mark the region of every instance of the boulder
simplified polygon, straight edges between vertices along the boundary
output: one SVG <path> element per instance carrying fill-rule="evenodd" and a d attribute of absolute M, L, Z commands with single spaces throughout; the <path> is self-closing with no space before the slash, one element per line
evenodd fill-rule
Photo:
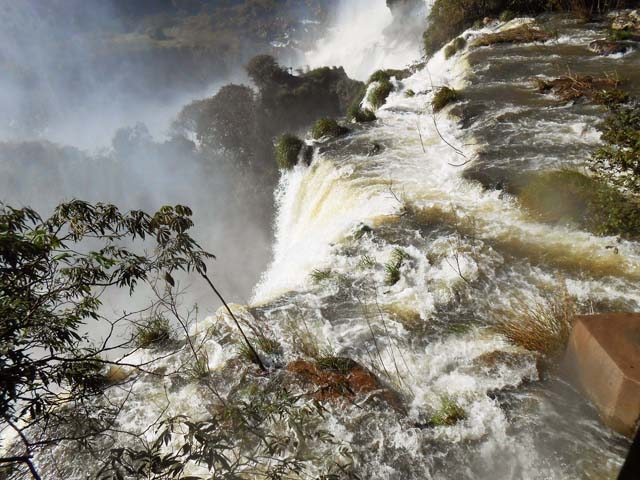
<path fill-rule="evenodd" d="M 622 13 L 615 18 L 611 26 L 612 30 L 640 31 L 640 10 L 632 10 L 634 11 Z"/>
<path fill-rule="evenodd" d="M 307 390 L 307 395 L 318 401 L 327 402 L 338 402 L 342 401 L 355 402 L 357 398 L 370 399 L 380 399 L 396 410 L 402 410 L 402 405 L 399 395 L 383 385 L 377 377 L 367 369 L 353 360 L 345 357 L 326 357 L 314 362 L 302 360 L 297 360 L 287 365 L 286 369 L 287 373 L 293 376 Z"/>
<path fill-rule="evenodd" d="M 607 425 L 622 434 L 632 436 L 637 428 L 640 417 L 640 314 L 622 313 L 585 316 L 576 317 L 565 356 L 564 365 L 570 376 L 598 408 L 603 419 Z"/>

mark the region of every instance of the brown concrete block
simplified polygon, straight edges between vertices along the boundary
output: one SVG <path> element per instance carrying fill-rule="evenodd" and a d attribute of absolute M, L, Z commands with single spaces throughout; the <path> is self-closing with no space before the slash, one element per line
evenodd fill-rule
<path fill-rule="evenodd" d="M 576 318 L 569 341 L 564 362 L 586 394 L 598 408 L 604 420 L 610 427 L 627 436 L 633 436 L 640 418 L 640 314 L 625 313 L 582 316 Z"/>

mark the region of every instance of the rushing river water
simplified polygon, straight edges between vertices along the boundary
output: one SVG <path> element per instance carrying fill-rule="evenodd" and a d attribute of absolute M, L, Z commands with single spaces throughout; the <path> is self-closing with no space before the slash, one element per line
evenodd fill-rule
<path fill-rule="evenodd" d="M 277 193 L 276 238 L 272 263 L 257 286 L 250 307 L 235 309 L 247 323 L 277 339 L 282 346 L 274 367 L 305 356 L 304 346 L 310 338 L 319 351 L 352 358 L 367 367 L 402 396 L 403 409 L 328 404 L 318 427 L 329 431 L 338 442 L 317 447 L 337 458 L 345 444 L 351 450 L 357 479 L 615 479 L 629 443 L 603 426 L 594 408 L 553 371 L 539 371 L 535 356 L 512 345 L 490 328 L 500 316 L 524 304 L 545 305 L 569 295 L 580 312 L 635 310 L 639 307 L 640 249 L 637 243 L 595 236 L 571 227 L 539 223 L 500 188 L 525 171 L 581 164 L 600 139 L 595 127 L 601 114 L 591 105 L 559 105 L 554 99 L 535 93 L 533 77 L 555 77 L 569 70 L 577 74 L 612 71 L 637 79 L 638 53 L 609 58 L 587 52 L 588 41 L 598 37 L 598 26 L 584 27 L 566 19 L 551 18 L 559 37 L 548 44 L 490 47 L 463 51 L 446 61 L 441 51 L 411 77 L 399 82 L 372 125 L 354 125 L 350 134 L 337 140 L 316 143 L 313 162 L 282 174 Z M 124 427 L 142 429 L 162 414 L 203 418 L 212 399 L 210 391 L 197 383 L 143 376 L 137 381 L 119 422 Z M 209 366 L 222 392 L 237 388 L 243 367 L 230 367 L 238 348 L 226 340 L 223 313 L 200 322 L 191 333 L 206 349 Z M 62 468 L 55 448 L 39 456 L 40 464 L 51 467 L 49 478 L 84 478 L 84 466 L 70 461 Z M 435 86 L 450 85 L 463 92 L 462 103 L 433 116 L 429 107 Z M 429 425 L 428 419 L 446 399 L 453 399 L 466 415 L 454 425 Z M 186 350 L 157 361 L 154 367 L 170 370 L 188 359 Z M 397 264 L 397 283 L 389 282 L 388 263 Z M 149 360 L 154 352 L 137 353 L 138 361 Z M 126 394 L 114 389 L 113 398 Z M 482 32 L 469 31 L 469 39 Z"/>

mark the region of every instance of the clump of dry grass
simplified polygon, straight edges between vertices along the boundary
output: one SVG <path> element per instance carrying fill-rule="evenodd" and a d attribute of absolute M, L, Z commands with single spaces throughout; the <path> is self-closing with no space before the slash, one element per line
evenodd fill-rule
<path fill-rule="evenodd" d="M 555 95 L 563 102 L 575 101 L 582 98 L 598 103 L 624 103 L 625 99 L 624 92 L 620 92 L 616 89 L 621 83 L 619 79 L 614 76 L 595 77 L 589 76 L 573 76 L 570 75 L 551 80 L 537 79 L 535 81 L 536 87 L 539 93 L 547 94 L 551 93 Z"/>
<path fill-rule="evenodd" d="M 537 352 L 548 358 L 552 359 L 562 354 L 566 346 L 571 330 L 574 318 L 577 312 L 575 301 L 564 288 L 557 296 L 546 300 L 535 300 L 519 298 L 512 302 L 510 309 L 503 309 L 496 312 L 497 320 L 493 328 L 498 333 L 504 336 L 513 343 L 531 351 Z"/>

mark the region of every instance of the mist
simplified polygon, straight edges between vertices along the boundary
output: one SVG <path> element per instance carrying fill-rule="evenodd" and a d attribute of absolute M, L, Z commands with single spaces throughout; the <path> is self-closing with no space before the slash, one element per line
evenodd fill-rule
<path fill-rule="evenodd" d="M 259 2 L 187 0 L 138 1 L 114 0 L 0 0 L 0 64 L 3 72 L 0 83 L 0 201 L 15 206 L 31 206 L 46 216 L 58 203 L 76 198 L 94 202 L 111 202 L 123 209 L 142 209 L 151 213 L 166 204 L 186 204 L 194 210 L 195 238 L 218 258 L 212 266 L 213 277 L 231 302 L 246 303 L 272 256 L 275 174 L 243 168 L 222 149 L 204 149 L 171 127 L 180 110 L 192 100 L 210 97 L 227 83 L 250 84 L 243 67 L 254 54 L 270 53 L 285 66 L 343 65 L 351 76 L 365 79 L 376 67 L 397 67 L 416 56 L 417 45 L 405 25 L 394 31 L 394 18 L 384 1 L 322 0 L 273 2 L 272 11 Z M 347 27 L 367 7 L 371 21 L 356 43 L 358 55 L 336 56 L 335 44 L 349 40 Z M 211 303 L 207 293 L 195 289 L 189 302 Z M 385 45 L 378 41 L 380 31 L 385 30 Z"/>

